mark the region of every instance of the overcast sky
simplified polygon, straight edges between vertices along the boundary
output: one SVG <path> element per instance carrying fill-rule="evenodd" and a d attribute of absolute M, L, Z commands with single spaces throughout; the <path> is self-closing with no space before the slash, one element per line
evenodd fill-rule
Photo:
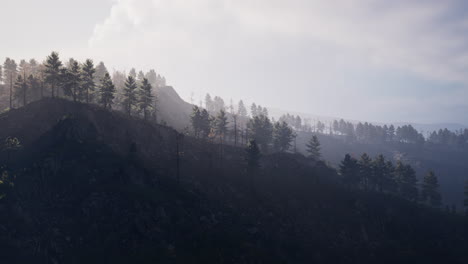
<path fill-rule="evenodd" d="M 64 58 L 73 57 L 79 59 L 90 57 L 97 61 L 104 61 L 109 69 L 127 70 L 132 67 L 145 70 L 155 68 L 187 100 L 193 91 L 196 102 L 207 93 L 222 96 L 226 101 L 243 99 L 266 106 L 301 112 L 360 120 L 391 122 L 403 121 L 424 123 L 443 122 L 468 123 L 468 22 L 467 5 L 463 1 L 359 0 L 175 0 L 88 0 L 75 1 L 54 0 L 0 0 L 2 9 L 0 20 L 3 35 L 0 39 L 0 57 L 42 59 L 54 49 Z"/>

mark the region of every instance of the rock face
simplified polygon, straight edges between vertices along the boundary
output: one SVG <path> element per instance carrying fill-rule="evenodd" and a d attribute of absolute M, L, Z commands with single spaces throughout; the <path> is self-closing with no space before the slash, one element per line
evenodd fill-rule
<path fill-rule="evenodd" d="M 175 129 L 155 125 L 114 112 L 106 111 L 98 107 L 65 101 L 49 99 L 0 115 L 0 141 L 12 136 L 20 139 L 21 147 L 13 152 L 0 151 L 0 161 L 4 162 L 1 172 L 7 172 L 14 183 L 13 187 L 0 190 L 6 195 L 0 202 L 0 258 L 2 263 L 443 263 L 465 263 L 467 243 L 464 238 L 468 235 L 463 218 L 425 209 L 399 199 L 380 194 L 349 191 L 340 186 L 335 171 L 322 162 L 311 162 L 302 156 L 284 153 L 263 156 L 259 170 L 253 174 L 246 171 L 243 149 L 198 141 L 187 137 L 177 140 Z"/>

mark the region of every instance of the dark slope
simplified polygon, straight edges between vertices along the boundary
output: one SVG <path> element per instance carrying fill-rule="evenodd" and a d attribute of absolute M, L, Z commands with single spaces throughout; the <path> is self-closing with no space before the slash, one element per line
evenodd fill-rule
<path fill-rule="evenodd" d="M 199 142 L 187 137 L 179 141 L 181 153 L 180 184 L 177 180 L 175 156 L 175 131 L 169 128 L 151 125 L 139 120 L 91 106 L 60 100 L 44 100 L 0 116 L 0 139 L 10 136 L 19 137 L 24 147 L 14 153 L 2 152 L 0 158 L 15 176 L 14 187 L 7 190 L 7 196 L 0 201 L 0 255 L 6 263 L 277 263 L 467 263 L 465 218 L 426 209 L 396 198 L 380 194 L 348 192 L 339 185 L 336 173 L 321 162 L 313 163 L 299 155 L 277 154 L 262 157 L 262 170 L 253 177 L 246 173 L 242 149 Z"/>

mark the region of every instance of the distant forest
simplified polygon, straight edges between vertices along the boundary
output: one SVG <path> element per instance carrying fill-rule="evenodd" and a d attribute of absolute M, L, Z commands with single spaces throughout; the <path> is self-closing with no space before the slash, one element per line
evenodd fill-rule
<path fill-rule="evenodd" d="M 221 97 L 207 94 L 204 102 L 193 106 L 190 121 L 182 133 L 204 141 L 245 147 L 249 166 L 253 171 L 258 164 L 257 159 L 261 153 L 288 152 L 297 152 L 296 138 L 298 132 L 309 132 L 313 134 L 306 147 L 309 159 L 316 162 L 321 161 L 320 143 L 316 134 L 327 134 L 343 138 L 348 142 L 359 142 L 367 144 L 390 144 L 395 143 L 416 145 L 433 144 L 462 149 L 468 148 L 468 129 L 454 132 L 447 129 L 432 132 L 427 139 L 411 125 L 398 126 L 388 125 L 379 126 L 368 123 L 353 123 L 342 120 L 335 120 L 327 124 L 319 121 L 314 124 L 297 116 L 287 114 L 282 116 L 277 120 L 269 117 L 268 109 L 254 103 L 248 108 L 241 99 L 236 105 L 231 101 L 228 106 Z M 13 59 L 7 58 L 0 70 L 1 95 L 7 98 L 8 109 L 18 108 L 46 97 L 58 97 L 90 104 L 98 104 L 107 109 L 121 111 L 130 116 L 141 118 L 154 123 L 164 124 L 164 120 L 158 120 L 158 89 L 167 85 L 164 77 L 152 70 L 145 73 L 131 68 L 129 73 L 114 71 L 111 75 L 102 61 L 97 65 L 90 59 L 81 62 L 71 59 L 66 62 L 61 61 L 58 53 L 52 52 L 42 64 L 33 59 L 27 61 L 22 59 L 18 65 Z M 442 202 L 437 175 L 432 171 L 428 171 L 422 179 L 422 183 L 418 184 L 415 170 L 408 164 L 398 161 L 394 164 L 382 155 L 372 158 L 364 153 L 359 157 L 345 156 L 339 168 L 343 183 L 348 188 L 387 193 L 397 195 L 411 201 L 425 204 L 432 207 L 440 207 Z M 9 138 L 5 145 L 14 145 L 17 139 Z"/>

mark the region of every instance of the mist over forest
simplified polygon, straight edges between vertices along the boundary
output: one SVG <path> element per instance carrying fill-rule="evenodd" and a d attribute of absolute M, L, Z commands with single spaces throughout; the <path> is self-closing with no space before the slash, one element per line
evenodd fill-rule
<path fill-rule="evenodd" d="M 0 51 L 0 263 L 234 263 L 238 264 L 283 263 L 363 263 L 468 263 L 468 137 L 466 91 L 468 63 L 465 4 L 459 1 L 415 3 L 356 0 L 352 2 L 302 1 L 205 1 L 131 0 L 74 2 L 49 0 L 38 2 L 23 0 L 5 3 L 0 22 L 5 25 Z"/>

